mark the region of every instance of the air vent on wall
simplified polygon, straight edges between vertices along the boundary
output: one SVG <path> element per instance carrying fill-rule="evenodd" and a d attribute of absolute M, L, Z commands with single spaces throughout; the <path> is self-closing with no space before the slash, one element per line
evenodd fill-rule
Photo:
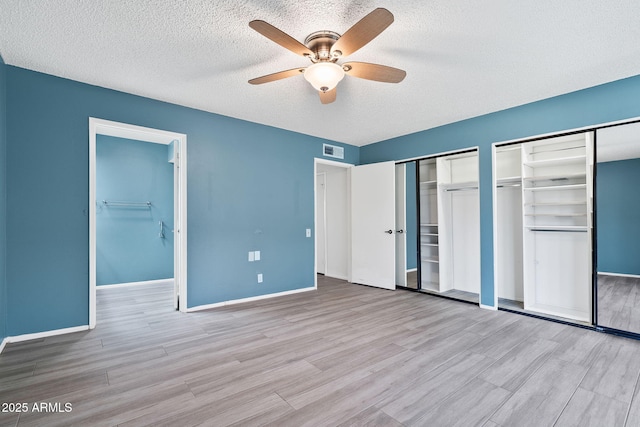
<path fill-rule="evenodd" d="M 344 159 L 344 149 L 343 147 L 335 146 L 327 144 L 323 144 L 323 152 L 324 156 L 336 158 L 340 159 Z"/>

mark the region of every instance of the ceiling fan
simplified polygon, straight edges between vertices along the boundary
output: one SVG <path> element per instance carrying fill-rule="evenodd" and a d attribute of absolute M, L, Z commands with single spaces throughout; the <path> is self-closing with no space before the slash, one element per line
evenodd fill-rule
<path fill-rule="evenodd" d="M 363 18 L 349 29 L 342 35 L 332 31 L 317 31 L 307 36 L 303 44 L 277 28 L 261 20 L 250 21 L 249 26 L 267 38 L 297 54 L 308 58 L 313 64 L 307 67 L 301 67 L 274 73 L 249 80 L 249 84 L 262 84 L 302 74 L 305 78 L 319 93 L 321 102 L 327 104 L 336 100 L 336 87 L 345 75 L 381 82 L 398 83 L 402 81 L 407 74 L 404 70 L 382 65 L 360 62 L 349 62 L 342 64 L 338 64 L 338 60 L 353 53 L 374 39 L 392 23 L 394 19 L 393 15 L 387 9 L 377 8 Z"/>

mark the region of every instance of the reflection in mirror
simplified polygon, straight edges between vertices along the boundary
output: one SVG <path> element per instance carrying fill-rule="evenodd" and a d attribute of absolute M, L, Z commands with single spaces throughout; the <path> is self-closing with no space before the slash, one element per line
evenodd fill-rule
<path fill-rule="evenodd" d="M 640 334 L 640 247 L 640 157 L 640 123 L 617 126 L 598 130 L 596 134 L 596 156 L 597 160 L 596 179 L 597 271 L 597 324 L 601 326 Z"/>

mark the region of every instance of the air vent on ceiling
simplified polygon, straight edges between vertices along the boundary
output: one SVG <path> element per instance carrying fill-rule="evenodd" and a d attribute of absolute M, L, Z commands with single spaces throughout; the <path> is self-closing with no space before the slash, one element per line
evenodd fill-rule
<path fill-rule="evenodd" d="M 323 144 L 323 152 L 324 156 L 336 158 L 340 159 L 344 159 L 344 149 L 343 147 L 335 146 L 327 144 Z"/>

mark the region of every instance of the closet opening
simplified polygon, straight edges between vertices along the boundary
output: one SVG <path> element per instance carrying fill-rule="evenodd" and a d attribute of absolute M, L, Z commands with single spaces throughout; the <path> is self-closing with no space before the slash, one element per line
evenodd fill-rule
<path fill-rule="evenodd" d="M 96 300 L 97 288 L 102 285 L 128 286 L 134 284 L 158 285 L 164 289 L 166 280 L 172 281 L 173 308 L 187 312 L 186 256 L 186 135 L 98 119 L 89 118 L 89 328 L 96 327 Z M 98 174 L 98 155 L 101 159 L 101 168 Z M 173 268 L 166 268 L 162 264 L 172 264 Z M 160 264 L 154 264 L 156 258 L 161 258 Z M 164 276 L 148 278 L 149 274 Z M 99 236 L 102 246 L 98 247 Z"/>
<path fill-rule="evenodd" d="M 592 250 L 593 216 L 593 130 L 494 146 L 494 187 L 495 283 L 498 308 L 585 326 L 593 324 Z"/>
<path fill-rule="evenodd" d="M 406 210 L 408 229 L 411 224 L 415 224 L 415 234 L 408 233 L 407 256 L 407 278 L 415 277 L 414 281 L 408 279 L 405 288 L 475 304 L 480 304 L 480 221 L 478 179 L 478 150 L 474 149 L 436 155 L 406 162 L 406 170 L 413 175 L 413 185 L 407 185 Z M 410 260 L 415 260 L 415 273 L 410 266 Z M 414 202 L 415 206 L 410 206 L 410 200 Z"/>

